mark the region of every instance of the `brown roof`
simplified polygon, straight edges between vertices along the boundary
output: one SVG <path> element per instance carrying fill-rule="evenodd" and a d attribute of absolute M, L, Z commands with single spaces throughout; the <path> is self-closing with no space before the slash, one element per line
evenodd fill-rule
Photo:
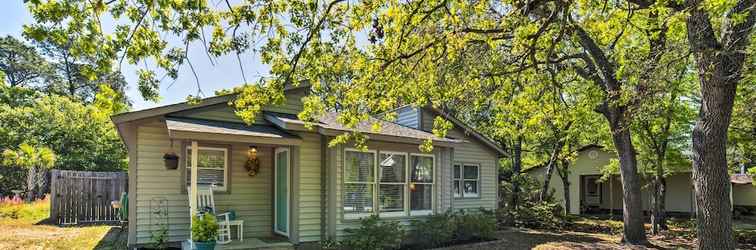
<path fill-rule="evenodd" d="M 176 131 L 197 132 L 205 133 L 222 134 L 239 135 L 261 137 L 287 139 L 299 139 L 299 137 L 288 133 L 273 126 L 265 125 L 248 125 L 240 123 L 213 121 L 170 117 L 166 119 L 167 129 Z"/>
<path fill-rule="evenodd" d="M 357 124 L 356 128 L 347 128 L 337 121 L 338 113 L 332 112 L 328 112 L 319 119 L 321 124 L 320 126 L 324 128 L 342 131 L 354 131 L 369 134 L 376 134 L 421 139 L 427 139 L 429 138 L 435 141 L 451 142 L 452 143 L 462 142 L 463 141 L 449 138 L 442 138 L 437 136 L 432 133 L 417 129 L 404 126 L 394 123 L 378 119 L 370 116 L 368 119 Z M 381 129 L 377 132 L 373 131 L 373 124 L 379 124 Z"/>

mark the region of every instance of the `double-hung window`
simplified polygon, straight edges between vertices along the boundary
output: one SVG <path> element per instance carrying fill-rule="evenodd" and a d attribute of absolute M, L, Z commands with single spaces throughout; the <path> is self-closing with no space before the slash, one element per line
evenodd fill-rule
<path fill-rule="evenodd" d="M 346 150 L 344 160 L 344 171 L 343 176 L 344 180 L 343 193 L 343 210 L 345 218 L 359 218 L 371 214 L 375 211 L 374 201 L 375 189 L 375 175 L 376 151 L 363 152 L 355 150 Z"/>
<path fill-rule="evenodd" d="M 426 215 L 432 213 L 433 204 L 434 172 L 434 159 L 433 155 L 415 154 L 410 154 L 409 185 L 410 207 L 410 215 Z"/>
<path fill-rule="evenodd" d="M 410 154 L 402 152 L 382 151 L 360 151 L 352 149 L 346 149 L 344 153 L 342 200 L 344 219 L 354 219 L 364 217 L 373 214 L 378 214 L 383 217 L 413 216 L 430 214 L 433 210 L 434 200 L 434 155 Z"/>
<path fill-rule="evenodd" d="M 217 191 L 227 191 L 228 152 L 228 148 L 204 147 L 198 147 L 198 156 L 197 169 L 198 175 L 197 182 L 198 186 L 208 186 Z M 186 185 L 191 186 L 191 180 L 192 152 L 191 147 L 187 147 L 186 152 Z"/>
<path fill-rule="evenodd" d="M 480 178 L 480 169 L 479 165 L 473 164 L 455 164 L 453 167 L 453 175 L 454 197 L 457 198 L 474 198 L 480 196 L 479 186 Z"/>
<path fill-rule="evenodd" d="M 378 175 L 378 181 L 379 185 L 378 192 L 379 212 L 381 216 L 401 216 L 405 215 L 405 200 L 407 184 L 406 174 L 407 170 L 406 166 L 407 157 L 405 153 L 381 151 L 379 156 Z"/>

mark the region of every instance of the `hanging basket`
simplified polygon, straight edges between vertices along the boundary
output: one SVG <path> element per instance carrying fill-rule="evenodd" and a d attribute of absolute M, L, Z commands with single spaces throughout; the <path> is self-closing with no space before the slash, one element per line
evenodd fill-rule
<path fill-rule="evenodd" d="M 176 154 L 172 153 L 167 153 L 162 157 L 164 158 L 165 168 L 169 170 L 174 170 L 178 168 L 179 157 Z"/>

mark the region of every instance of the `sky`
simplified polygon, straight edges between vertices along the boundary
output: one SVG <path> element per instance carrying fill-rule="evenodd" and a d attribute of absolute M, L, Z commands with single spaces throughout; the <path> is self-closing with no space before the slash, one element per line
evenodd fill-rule
<path fill-rule="evenodd" d="M 195 47 L 190 46 L 189 57 L 196 71 L 204 97 L 212 96 L 216 90 L 226 89 L 241 85 L 243 81 L 239 64 L 235 56 L 227 56 L 214 59 L 212 64 L 198 43 Z M 179 72 L 179 76 L 175 81 L 168 79 L 161 83 L 160 90 L 161 100 L 156 103 L 144 100 L 139 93 L 136 84 L 137 78 L 136 71 L 138 67 L 124 63 L 122 71 L 129 85 L 127 95 L 132 102 L 132 110 L 138 110 L 186 101 L 187 95 L 195 95 L 197 91 L 197 82 L 187 64 L 183 65 Z M 21 39 L 23 25 L 33 23 L 34 19 L 24 5 L 22 0 L 2 0 L 0 4 L 0 14 L 3 18 L 0 24 L 0 36 L 10 35 Z M 267 75 L 269 67 L 259 62 L 254 55 L 246 55 L 241 58 L 245 74 L 248 82 L 253 82 L 261 76 Z M 103 27 L 112 26 L 108 21 L 103 20 Z"/>

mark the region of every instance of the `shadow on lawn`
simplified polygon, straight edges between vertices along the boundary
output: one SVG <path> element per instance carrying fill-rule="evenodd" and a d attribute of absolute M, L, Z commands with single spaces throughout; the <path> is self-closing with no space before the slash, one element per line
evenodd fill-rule
<path fill-rule="evenodd" d="M 645 246 L 629 247 L 621 244 L 615 239 L 610 236 L 603 236 L 591 234 L 568 232 L 548 232 L 524 229 L 508 229 L 498 232 L 498 240 L 483 243 L 468 245 L 453 246 L 444 249 L 452 250 L 491 249 L 677 249 L 680 247 L 670 246 L 664 247 L 649 244 Z"/>
<path fill-rule="evenodd" d="M 128 233 L 125 228 L 117 227 L 111 227 L 107 233 L 102 237 L 98 243 L 94 248 L 98 250 L 114 250 L 118 249 L 118 250 L 127 248 L 127 238 Z"/>

